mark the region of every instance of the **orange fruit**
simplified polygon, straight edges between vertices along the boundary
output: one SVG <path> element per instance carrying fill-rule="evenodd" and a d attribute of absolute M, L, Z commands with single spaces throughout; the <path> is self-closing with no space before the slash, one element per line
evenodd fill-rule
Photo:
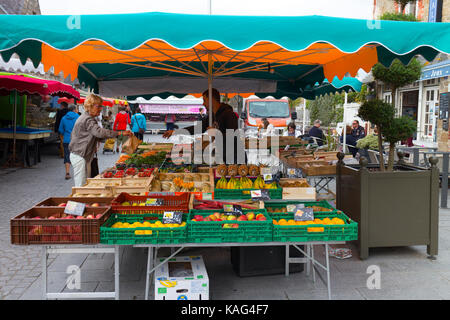
<path fill-rule="evenodd" d="M 278 225 L 278 222 L 275 220 L 273 220 L 273 224 L 276 225 Z"/>
<path fill-rule="evenodd" d="M 338 218 L 333 218 L 331 221 L 332 224 L 337 225 L 342 225 L 346 223 L 342 220 L 343 219 Z"/>
<path fill-rule="evenodd" d="M 305 221 L 306 226 L 307 225 L 314 224 L 314 222 L 309 220 L 307 221 Z"/>
<path fill-rule="evenodd" d="M 322 224 L 327 224 L 325 225 L 331 224 L 331 219 L 327 217 L 322 220 Z"/>
<path fill-rule="evenodd" d="M 282 226 L 287 225 L 288 225 L 288 223 L 285 219 L 281 219 L 278 221 L 278 225 L 284 225 Z"/>
<path fill-rule="evenodd" d="M 295 221 L 291 219 L 292 220 L 290 220 L 286 223 L 289 225 L 295 225 Z"/>

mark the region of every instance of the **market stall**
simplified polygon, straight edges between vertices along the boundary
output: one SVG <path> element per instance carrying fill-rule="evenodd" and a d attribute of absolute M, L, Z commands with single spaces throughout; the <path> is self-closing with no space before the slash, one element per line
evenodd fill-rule
<path fill-rule="evenodd" d="M 7 73 L 0 73 L 0 94 L 5 95 L 14 94 L 14 109 L 12 123 L 12 128 L 2 129 L 2 139 L 12 140 L 12 155 L 8 164 L 14 166 L 19 162 L 30 165 L 29 154 L 31 153 L 30 148 L 32 148 L 35 156 L 34 164 L 40 160 L 39 144 L 42 139 L 50 135 L 51 130 L 40 130 L 37 128 L 23 128 L 17 126 L 17 107 L 18 95 L 62 96 L 70 98 L 79 98 L 79 92 L 70 86 L 57 81 L 43 79 L 26 75 L 22 75 Z M 16 140 L 19 140 L 19 148 L 22 149 L 22 161 L 18 161 L 16 157 Z M 8 149 L 8 141 L 5 148 Z"/>
<path fill-rule="evenodd" d="M 213 85 L 220 91 L 240 93 L 251 92 L 263 95 L 298 97 L 308 88 L 329 79 L 342 79 L 347 73 L 354 77 L 360 68 L 369 71 L 377 61 L 389 66 L 396 57 L 406 64 L 417 53 L 431 60 L 440 52 L 450 52 L 450 33 L 447 24 L 413 24 L 402 22 L 384 21 L 381 29 L 368 29 L 366 20 L 344 19 L 317 16 L 305 17 L 270 17 L 213 16 L 149 13 L 117 15 L 113 22 L 109 16 L 94 15 L 82 16 L 83 29 L 61 32 L 68 16 L 36 17 L 24 25 L 23 18 L 0 16 L 0 21 L 5 27 L 0 33 L 0 53 L 7 59 L 15 52 L 36 62 L 42 61 L 45 68 L 55 67 L 55 71 L 79 79 L 101 94 L 131 96 L 172 92 L 182 94 L 209 89 L 209 102 Z M 276 245 L 283 246 L 307 246 L 305 262 L 312 262 L 312 267 L 321 266 L 327 271 L 328 298 L 330 298 L 330 271 L 327 251 L 329 243 L 341 243 L 358 239 L 358 224 L 344 213 L 326 203 L 283 199 L 283 188 L 302 188 L 304 181 L 295 176 L 283 186 L 270 167 L 246 164 L 247 168 L 206 168 L 207 176 L 197 167 L 173 163 L 167 171 L 183 168 L 181 172 L 164 172 L 167 154 L 154 150 L 146 155 L 137 152 L 124 157 L 100 179 L 120 179 L 114 183 L 94 181 L 94 185 L 78 188 L 67 200 L 82 202 L 80 195 L 114 198 L 106 208 L 92 210 L 96 203 L 84 207 L 77 220 L 63 208 L 36 207 L 11 221 L 12 244 L 66 245 L 73 244 L 137 245 L 149 247 L 147 275 L 160 266 L 155 264 L 155 247 Z M 313 245 L 326 245 L 326 266 L 319 265 L 313 254 Z M 151 181 L 132 186 L 128 183 L 149 172 Z M 414 38 L 398 37 L 404 33 L 415 34 Z M 209 105 L 209 119 L 211 124 L 213 110 Z M 211 200 L 205 199 L 205 193 L 210 193 Z"/>

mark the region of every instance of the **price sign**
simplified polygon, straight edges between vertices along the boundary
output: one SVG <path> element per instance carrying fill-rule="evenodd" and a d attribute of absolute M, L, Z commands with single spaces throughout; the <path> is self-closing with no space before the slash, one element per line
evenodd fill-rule
<path fill-rule="evenodd" d="M 146 206 L 154 206 L 163 205 L 164 202 L 163 199 L 149 198 L 148 198 L 145 203 Z"/>
<path fill-rule="evenodd" d="M 230 215 L 243 215 L 243 211 L 241 206 L 239 205 L 229 205 L 225 204 L 224 206 L 224 210 L 225 214 Z"/>
<path fill-rule="evenodd" d="M 76 202 L 72 201 L 68 201 L 64 211 L 65 214 L 69 214 L 73 215 L 82 216 L 85 210 L 86 205 L 83 203 Z"/>
<path fill-rule="evenodd" d="M 253 190 L 249 192 L 251 192 L 251 196 L 252 200 L 270 200 L 270 197 L 269 190 L 265 189 L 261 189 L 263 190 Z"/>
<path fill-rule="evenodd" d="M 182 212 L 164 212 L 162 222 L 164 224 L 181 224 L 182 222 Z"/>
<path fill-rule="evenodd" d="M 294 221 L 310 221 L 314 220 L 314 213 L 312 208 L 296 208 L 296 209 L 294 212 Z"/>

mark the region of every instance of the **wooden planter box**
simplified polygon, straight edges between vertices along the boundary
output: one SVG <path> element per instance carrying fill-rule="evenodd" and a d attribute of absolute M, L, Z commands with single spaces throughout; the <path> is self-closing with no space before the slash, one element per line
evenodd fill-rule
<path fill-rule="evenodd" d="M 358 223 L 358 241 L 361 260 L 369 257 L 369 248 L 422 245 L 427 245 L 427 253 L 431 256 L 438 255 L 438 227 L 439 173 L 435 165 L 430 169 L 425 169 L 408 165 L 402 163 L 395 166 L 398 171 L 390 172 L 371 171 L 379 165 L 368 165 L 361 161 L 361 166 L 347 166 L 340 162 L 337 166 L 336 198 L 337 208 L 343 211 L 352 219 Z"/>
<path fill-rule="evenodd" d="M 302 170 L 303 173 L 307 176 L 317 176 L 332 175 L 336 175 L 336 165 L 329 164 L 328 162 L 322 160 L 318 160 L 315 162 L 311 162 L 307 163 L 299 164 L 299 166 Z"/>

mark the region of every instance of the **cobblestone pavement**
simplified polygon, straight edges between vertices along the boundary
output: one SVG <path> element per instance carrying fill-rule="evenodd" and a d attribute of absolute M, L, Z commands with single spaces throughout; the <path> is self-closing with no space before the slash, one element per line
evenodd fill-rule
<path fill-rule="evenodd" d="M 59 158 L 56 143 L 43 146 L 41 162 L 30 168 L 0 169 L 0 193 L 1 197 L 0 204 L 0 299 L 18 299 L 35 280 L 40 276 L 42 267 L 41 258 L 41 249 L 36 246 L 11 246 L 10 231 L 10 219 L 31 207 L 40 201 L 52 196 L 66 196 L 71 193 L 71 189 L 74 183 L 74 179 L 66 180 L 63 159 Z M 99 153 L 99 169 L 102 170 L 113 165 L 118 156 L 110 153 L 103 155 Z M 49 257 L 50 264 L 56 257 Z"/>

